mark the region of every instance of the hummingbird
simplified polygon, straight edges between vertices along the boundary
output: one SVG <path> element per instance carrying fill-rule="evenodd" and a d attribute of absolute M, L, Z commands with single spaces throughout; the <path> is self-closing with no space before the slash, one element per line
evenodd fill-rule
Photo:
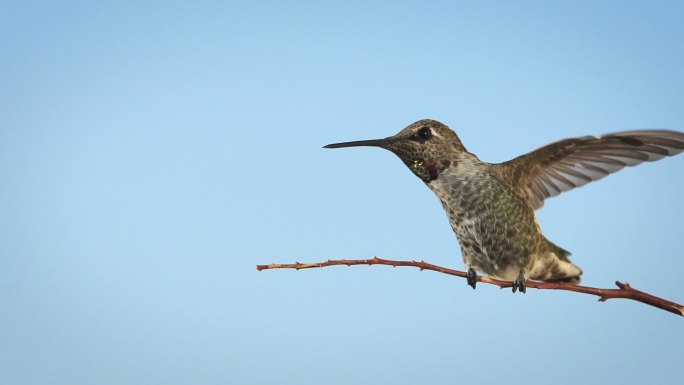
<path fill-rule="evenodd" d="M 512 291 L 526 292 L 525 279 L 552 282 L 579 283 L 582 270 L 568 259 L 571 253 L 545 238 L 535 215 L 535 210 L 540 209 L 546 199 L 602 178 L 624 168 L 678 154 L 684 151 L 684 133 L 670 130 L 642 130 L 618 132 L 599 136 L 586 136 L 560 140 L 503 163 L 486 163 L 466 149 L 455 132 L 439 121 L 426 119 L 411 124 L 395 135 L 382 139 L 366 140 L 329 144 L 323 148 L 370 146 L 389 150 L 401 159 L 405 165 L 435 193 L 444 209 L 460 245 L 463 261 L 467 271 L 467 283 L 475 290 L 478 272 L 500 279 L 512 281 Z"/>

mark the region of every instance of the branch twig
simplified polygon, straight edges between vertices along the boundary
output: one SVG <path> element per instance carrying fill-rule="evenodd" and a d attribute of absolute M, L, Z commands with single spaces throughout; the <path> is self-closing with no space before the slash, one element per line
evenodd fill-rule
<path fill-rule="evenodd" d="M 616 281 L 617 289 L 604 289 L 565 283 L 560 283 L 526 280 L 525 284 L 529 288 L 572 291 L 597 296 L 601 302 L 618 298 L 629 299 L 644 303 L 684 317 L 684 306 L 652 295 L 633 288 L 627 283 Z M 257 270 L 282 269 L 299 269 L 320 268 L 338 265 L 387 265 L 397 267 L 405 266 L 418 268 L 422 270 L 430 270 L 463 278 L 467 277 L 466 272 L 443 267 L 422 261 L 402 261 L 388 260 L 376 257 L 372 259 L 352 260 L 343 259 L 339 260 L 330 260 L 318 263 L 304 263 L 257 265 Z M 498 286 L 502 288 L 512 287 L 512 282 L 478 275 L 477 281 Z"/>

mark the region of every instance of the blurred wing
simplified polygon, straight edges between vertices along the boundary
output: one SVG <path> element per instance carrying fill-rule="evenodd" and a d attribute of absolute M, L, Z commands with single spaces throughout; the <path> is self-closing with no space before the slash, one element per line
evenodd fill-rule
<path fill-rule="evenodd" d="M 497 166 L 508 168 L 508 172 L 512 171 L 513 180 L 522 188 L 531 205 L 535 209 L 542 207 L 545 199 L 584 185 L 592 181 L 598 180 L 625 167 L 658 160 L 668 156 L 672 156 L 684 151 L 684 133 L 665 130 L 640 130 L 614 133 L 598 137 L 590 136 L 560 140 Z"/>

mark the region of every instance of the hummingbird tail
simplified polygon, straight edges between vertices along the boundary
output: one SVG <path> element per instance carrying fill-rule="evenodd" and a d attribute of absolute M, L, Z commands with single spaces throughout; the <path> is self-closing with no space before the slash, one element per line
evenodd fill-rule
<path fill-rule="evenodd" d="M 548 240 L 548 251 L 532 265 L 528 277 L 532 279 L 540 280 L 550 282 L 579 283 L 583 271 L 569 260 L 570 252 L 556 245 Z"/>

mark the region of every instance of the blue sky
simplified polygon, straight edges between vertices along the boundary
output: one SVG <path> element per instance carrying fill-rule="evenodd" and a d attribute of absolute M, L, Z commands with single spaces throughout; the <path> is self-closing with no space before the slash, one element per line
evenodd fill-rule
<path fill-rule="evenodd" d="M 674 384 L 682 380 L 673 374 L 684 356 L 682 320 L 671 314 L 623 299 L 601 303 L 586 295 L 530 290 L 525 296 L 482 285 L 474 292 L 461 280 L 430 272 L 382 267 L 329 268 L 320 270 L 256 272 L 255 264 L 349 258 L 418 259 L 462 269 L 459 247 L 436 197 L 391 154 L 377 149 L 322 150 L 326 143 L 389 136 L 419 118 L 439 119 L 456 130 L 468 149 L 487 162 L 504 161 L 560 138 L 641 128 L 684 129 L 684 6 L 681 2 L 583 1 L 554 4 L 547 2 L 179 2 L 1 1 L 0 6 L 0 194 L 0 384 L 430 384 L 513 382 Z M 682 234 L 684 155 L 633 168 L 546 202 L 537 215 L 548 238 L 572 253 L 588 285 L 610 287 L 618 279 L 665 298 L 684 302 Z"/>

